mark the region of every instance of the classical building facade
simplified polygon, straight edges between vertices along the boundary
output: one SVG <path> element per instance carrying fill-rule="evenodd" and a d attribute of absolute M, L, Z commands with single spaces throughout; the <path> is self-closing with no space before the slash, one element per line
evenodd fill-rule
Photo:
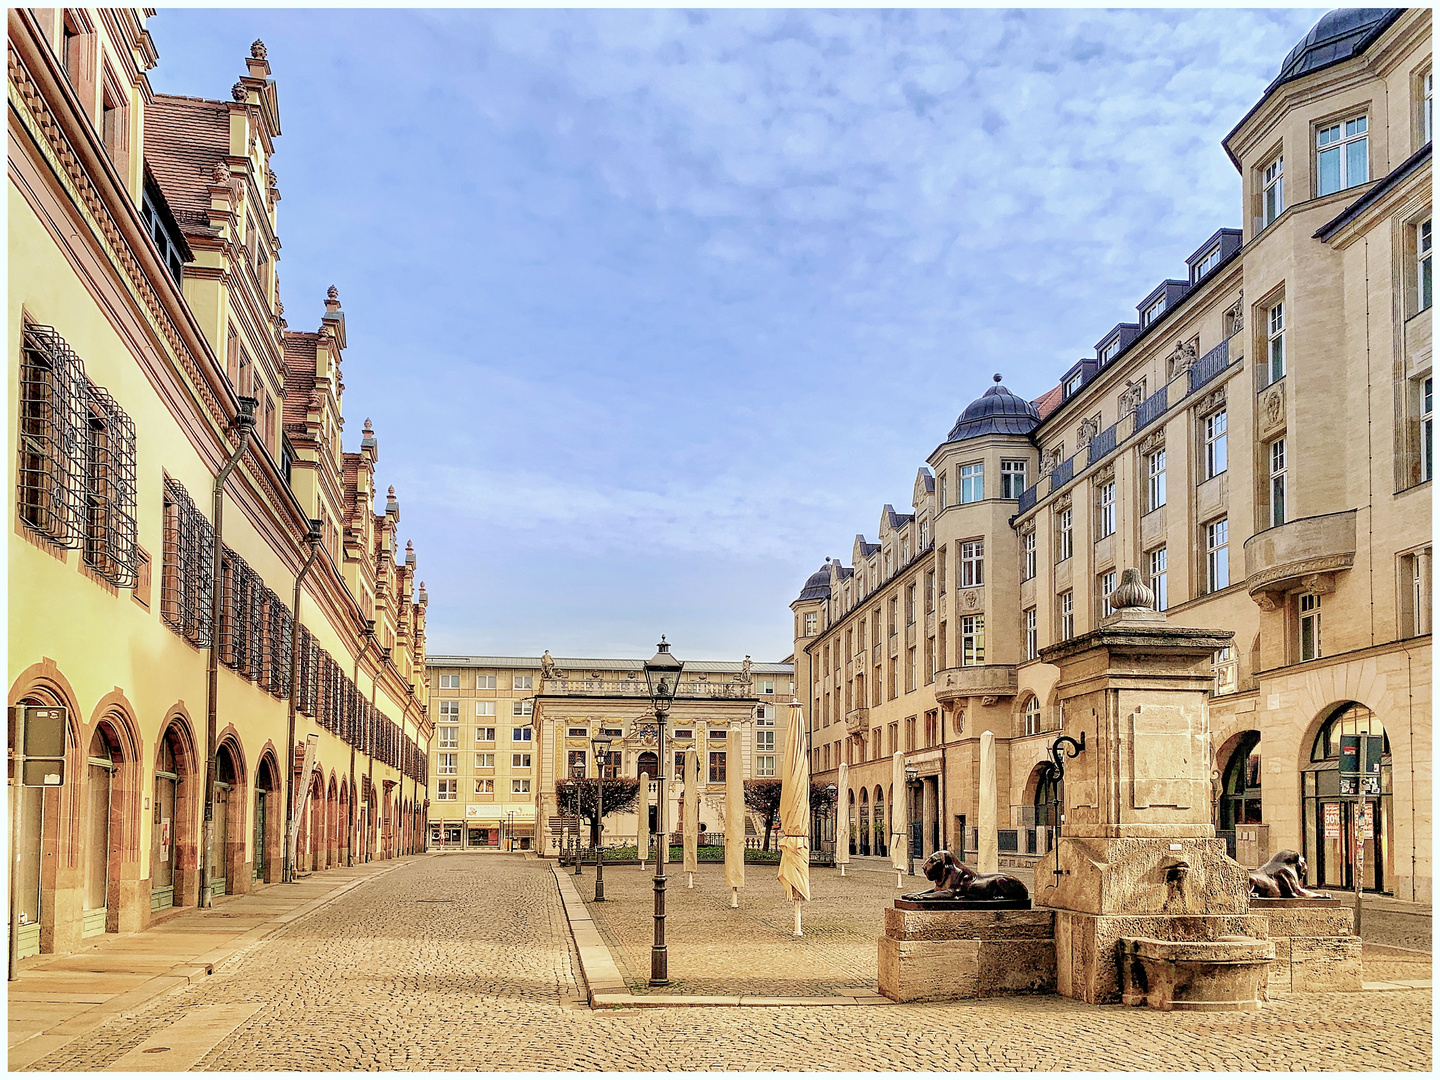
<path fill-rule="evenodd" d="M 344 316 L 335 290 L 312 308 L 314 330 L 290 331 L 278 296 L 277 184 L 269 162 L 281 129 L 277 90 L 262 44 L 256 41 L 226 102 L 154 94 L 145 73 L 158 62 L 142 9 L 10 9 L 9 14 L 9 401 L 14 518 L 9 546 L 9 691 L 12 767 L 16 725 L 43 706 L 63 723 L 64 765 L 49 785 L 22 788 L 17 890 L 20 953 L 74 951 L 88 935 L 136 930 L 176 909 L 279 880 L 288 802 L 296 822 L 296 872 L 416 849 L 422 843 L 429 723 L 426 712 L 423 586 L 416 597 L 414 552 L 398 548 L 399 503 L 374 512 L 378 441 L 368 421 L 357 452 L 342 449 Z"/>
<path fill-rule="evenodd" d="M 549 657 L 430 656 L 435 728 L 430 755 L 430 845 L 442 849 L 536 850 L 553 855 L 574 839 L 574 830 L 563 827 L 556 805 L 556 780 L 597 776 L 591 739 L 604 734 L 613 738 L 606 776 L 652 777 L 652 805 L 660 782 L 658 748 L 641 660 Z M 783 752 L 784 718 L 777 703 L 791 700 L 794 668 L 789 664 L 753 663 L 687 661 L 665 734 L 666 756 L 677 763 L 688 749 L 697 750 L 703 770 L 700 823 L 706 832 L 723 829 L 724 784 L 730 763 L 724 738 L 733 723 L 741 729 L 743 779 L 774 777 Z M 634 842 L 638 834 L 638 812 L 606 815 L 606 843 Z M 665 772 L 668 828 L 678 830 L 681 787 L 679 766 Z"/>
<path fill-rule="evenodd" d="M 996 384 L 970 405 L 918 473 L 907 513 L 884 507 L 875 543 L 857 535 L 849 565 L 828 559 L 793 602 L 797 679 L 813 709 L 815 773 L 831 776 L 847 761 L 857 848 L 881 850 L 896 800 L 918 850 L 975 845 L 980 732 L 997 736 L 1002 853 L 1022 862 L 1044 853 L 1060 804 L 1038 769 L 1058 732 L 1079 736 L 1092 718 L 1059 715 L 1055 669 L 1041 650 L 1101 624 L 1122 570 L 1137 567 L 1174 623 L 1233 631 L 1234 644 L 1214 657 L 1214 825 L 1252 866 L 1280 847 L 1304 852 L 1314 885 L 1353 887 L 1352 804 L 1339 798 L 1338 735 L 1365 730 L 1383 739 L 1382 790 L 1370 803 L 1374 837 L 1363 860 L 1363 886 L 1410 901 L 1431 900 L 1431 481 L 1433 465 L 1431 334 L 1431 13 L 1418 10 L 1332 11 L 1293 50 L 1263 97 L 1223 141 L 1243 180 L 1242 229 L 1219 229 L 1190 255 L 1183 277 L 1162 281 L 1042 398 L 1030 403 Z M 900 748 L 913 770 L 909 793 L 891 791 L 889 754 Z"/>

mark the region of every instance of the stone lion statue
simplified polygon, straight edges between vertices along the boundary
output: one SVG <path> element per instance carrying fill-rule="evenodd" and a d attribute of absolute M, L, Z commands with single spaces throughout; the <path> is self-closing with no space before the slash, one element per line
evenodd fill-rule
<path fill-rule="evenodd" d="M 935 885 L 931 890 L 904 895 L 903 899 L 911 901 L 944 900 L 1026 900 L 1029 896 L 1027 888 L 1019 879 L 1007 874 L 978 875 L 973 869 L 958 859 L 949 850 L 938 850 L 928 857 L 922 866 L 922 873 Z"/>
<path fill-rule="evenodd" d="M 1299 852 L 1289 849 L 1278 850 L 1261 868 L 1249 872 L 1250 895 L 1254 897 L 1280 899 L 1302 898 L 1317 899 L 1330 899 L 1330 893 L 1309 890 L 1302 884 L 1308 872 L 1307 862 Z"/>

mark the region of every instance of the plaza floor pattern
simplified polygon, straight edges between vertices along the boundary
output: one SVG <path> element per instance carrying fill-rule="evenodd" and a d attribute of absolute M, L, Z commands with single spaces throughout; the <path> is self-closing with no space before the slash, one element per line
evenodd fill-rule
<path fill-rule="evenodd" d="M 449 855 L 418 860 L 363 884 L 215 966 L 214 974 L 122 1014 L 31 1066 L 48 1070 L 132 1069 L 152 1051 L 197 1070 L 804 1070 L 1050 1070 L 1431 1069 L 1431 994 L 1426 990 L 1291 996 L 1248 1014 L 1169 1014 L 1120 1006 L 1092 1008 L 1054 997 L 1010 998 L 949 1005 L 591 1010 L 583 1004 L 573 950 L 550 866 L 532 857 Z M 849 916 L 824 913 L 830 889 L 818 879 L 811 942 L 822 952 L 846 935 L 821 929 Z M 713 936 L 773 934 L 777 950 L 786 925 L 772 926 L 757 901 L 738 924 Z M 848 955 L 858 967 L 830 978 L 835 986 L 871 977 L 858 948 Z M 698 896 L 675 903 L 679 911 L 703 905 Z M 676 943 L 676 960 L 683 971 L 685 948 Z"/>

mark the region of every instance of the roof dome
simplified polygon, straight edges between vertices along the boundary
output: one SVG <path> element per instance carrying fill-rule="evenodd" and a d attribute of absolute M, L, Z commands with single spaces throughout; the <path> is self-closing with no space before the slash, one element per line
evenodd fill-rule
<path fill-rule="evenodd" d="M 1372 40 L 1402 13 L 1402 9 L 1336 9 L 1324 15 L 1301 41 L 1288 54 L 1271 88 L 1319 69 L 1350 58 L 1364 50 Z"/>
<path fill-rule="evenodd" d="M 1029 401 L 1008 391 L 1001 383 L 1001 375 L 995 374 L 994 385 L 964 409 L 946 440 L 953 442 L 988 434 L 1028 435 L 1040 422 L 1039 413 Z"/>
<path fill-rule="evenodd" d="M 796 602 L 803 601 L 830 599 L 830 586 L 831 566 L 830 561 L 827 557 L 826 563 L 808 578 Z"/>

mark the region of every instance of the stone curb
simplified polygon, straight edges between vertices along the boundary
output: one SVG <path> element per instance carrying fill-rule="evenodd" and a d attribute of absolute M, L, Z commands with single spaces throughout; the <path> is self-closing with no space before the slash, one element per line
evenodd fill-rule
<path fill-rule="evenodd" d="M 793 998 L 735 995 L 632 994 L 570 875 L 551 865 L 552 871 L 576 949 L 589 1005 L 592 1009 L 626 1007 L 824 1007 L 893 1004 L 890 1000 L 870 991 L 862 991 L 833 997 Z"/>
<path fill-rule="evenodd" d="M 117 1014 L 134 1009 L 152 1000 L 213 974 L 214 967 L 258 941 L 338 898 L 358 886 L 375 880 L 399 868 L 402 858 L 386 860 L 387 865 L 364 877 L 346 881 L 288 911 L 237 935 L 224 944 L 180 964 L 59 1023 L 8 1047 L 8 1070 L 13 1071 L 23 1069 L 97 1028 Z"/>

